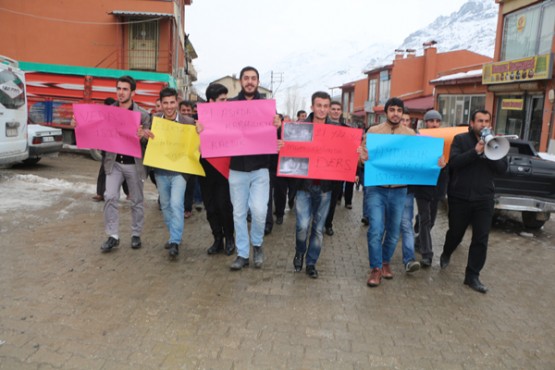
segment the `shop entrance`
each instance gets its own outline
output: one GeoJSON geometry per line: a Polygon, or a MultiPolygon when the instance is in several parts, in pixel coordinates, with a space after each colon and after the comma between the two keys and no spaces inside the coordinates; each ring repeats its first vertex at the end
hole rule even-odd
{"type": "Polygon", "coordinates": [[[497,120],[495,128],[495,134],[518,135],[520,139],[530,141],[537,150],[539,150],[543,115],[544,95],[505,95],[497,97],[497,120]]]}

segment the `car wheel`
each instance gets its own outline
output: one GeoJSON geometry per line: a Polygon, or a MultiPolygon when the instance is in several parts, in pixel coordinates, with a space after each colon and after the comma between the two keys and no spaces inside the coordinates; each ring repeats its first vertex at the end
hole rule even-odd
{"type": "Polygon", "coordinates": [[[32,157],[34,158],[29,158],[24,160],[23,163],[27,165],[35,165],[39,162],[41,158],[39,157],[32,157]]]}
{"type": "Polygon", "coordinates": [[[102,150],[90,149],[90,151],[89,151],[92,158],[97,161],[101,161],[102,160],[102,156],[101,151],[102,150]]]}
{"type": "Polygon", "coordinates": [[[546,220],[538,220],[537,217],[536,212],[533,212],[526,211],[522,212],[522,220],[525,227],[529,229],[539,229],[545,224],[546,220]]]}

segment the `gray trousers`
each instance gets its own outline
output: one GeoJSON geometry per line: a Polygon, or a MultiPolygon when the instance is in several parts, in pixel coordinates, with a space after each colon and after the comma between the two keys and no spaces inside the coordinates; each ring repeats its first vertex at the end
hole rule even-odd
{"type": "Polygon", "coordinates": [[[129,190],[129,198],[131,202],[132,222],[132,236],[140,236],[142,232],[144,224],[143,188],[144,182],[140,177],[137,171],[135,164],[125,164],[115,163],[110,174],[106,174],[106,189],[104,195],[104,220],[106,233],[110,236],[119,236],[119,207],[120,189],[124,180],[127,182],[129,190]]]}

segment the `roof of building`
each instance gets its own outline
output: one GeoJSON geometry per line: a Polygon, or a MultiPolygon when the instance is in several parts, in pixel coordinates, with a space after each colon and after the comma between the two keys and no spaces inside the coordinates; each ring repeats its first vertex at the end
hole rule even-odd
{"type": "Polygon", "coordinates": [[[136,11],[118,10],[114,10],[109,13],[110,14],[120,16],[141,17],[174,17],[174,15],[169,13],[147,12],[136,11]]]}
{"type": "Polygon", "coordinates": [[[473,78],[481,77],[482,75],[482,69],[475,69],[477,70],[472,70],[465,72],[461,72],[453,74],[446,75],[436,79],[430,81],[431,83],[435,83],[447,81],[466,79],[473,78]]]}
{"type": "Polygon", "coordinates": [[[423,97],[407,100],[404,101],[405,108],[406,108],[412,111],[424,111],[428,109],[432,109],[434,105],[434,99],[432,95],[424,97],[423,97]]]}

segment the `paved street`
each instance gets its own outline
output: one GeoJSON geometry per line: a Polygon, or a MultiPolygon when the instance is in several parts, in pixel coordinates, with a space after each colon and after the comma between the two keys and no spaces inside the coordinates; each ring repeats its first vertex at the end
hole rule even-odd
{"type": "Polygon", "coordinates": [[[354,210],[337,206],[334,237],[326,236],[319,265],[320,279],[312,280],[303,273],[293,273],[295,213],[286,213],[284,225],[275,225],[273,233],[265,238],[266,259],[263,268],[231,272],[228,267],[234,257],[207,255],[205,251],[212,241],[204,210],[186,221],[184,241],[179,260],[171,263],[163,246],[168,236],[156,203],[156,191],[150,182],[146,185],[145,228],[142,250],[130,249],[130,211],[128,202],[121,200],[121,246],[114,252],[102,255],[99,248],[104,239],[102,204],[92,202],[99,163],[81,155],[63,154],[58,158],[45,158],[36,166],[0,170],[0,369],[368,369],[555,369],[555,221],[549,221],[543,230],[524,233],[515,215],[506,215],[497,222],[490,237],[488,260],[481,279],[491,290],[484,296],[462,285],[470,231],[446,270],[440,271],[438,263],[447,223],[442,209],[433,233],[435,255],[433,268],[407,275],[403,272],[399,247],[392,262],[396,277],[377,288],[366,287],[368,268],[366,228],[360,223],[362,192],[355,192],[354,210]]]}

